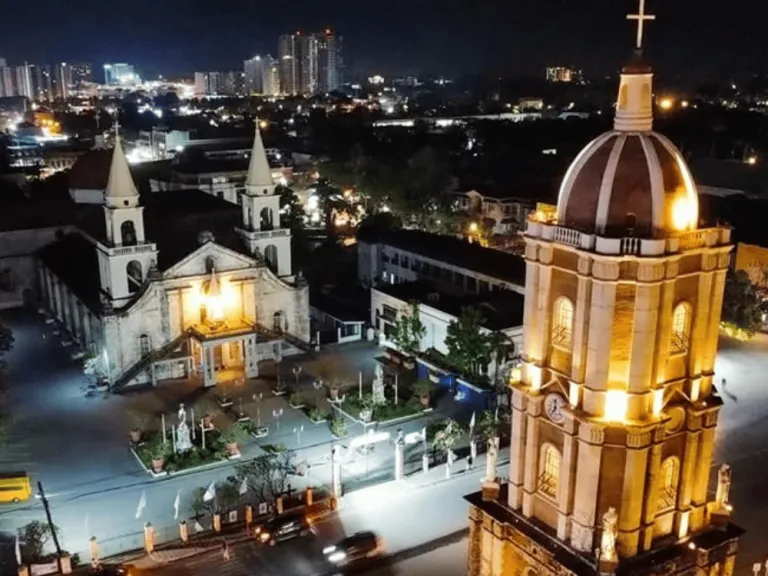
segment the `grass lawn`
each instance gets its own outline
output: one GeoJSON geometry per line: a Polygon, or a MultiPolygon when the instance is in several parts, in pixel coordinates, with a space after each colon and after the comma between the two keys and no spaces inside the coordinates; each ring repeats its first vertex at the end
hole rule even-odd
{"type": "MultiPolygon", "coordinates": [[[[381,423],[422,413],[424,409],[417,397],[413,396],[407,399],[399,398],[396,405],[389,399],[385,405],[376,406],[373,411],[373,420],[381,423]]],[[[359,420],[362,406],[357,394],[350,392],[346,396],[341,408],[345,412],[354,418],[359,420]]]]}
{"type": "MultiPolygon", "coordinates": [[[[189,451],[177,454],[172,449],[172,439],[168,438],[167,449],[164,458],[165,463],[163,470],[169,472],[174,472],[226,460],[228,456],[227,451],[219,440],[219,430],[206,432],[206,448],[202,449],[200,432],[196,434],[196,438],[193,442],[193,446],[189,451]]],[[[153,470],[152,461],[152,456],[157,445],[162,444],[162,435],[156,432],[147,437],[143,443],[135,447],[136,452],[143,463],[149,470],[153,470]]]]}

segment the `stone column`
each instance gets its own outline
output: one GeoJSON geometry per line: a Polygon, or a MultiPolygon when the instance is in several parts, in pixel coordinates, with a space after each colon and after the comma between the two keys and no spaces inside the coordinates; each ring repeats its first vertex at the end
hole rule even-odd
{"type": "Polygon", "coordinates": [[[643,527],[640,542],[643,551],[650,550],[652,545],[654,521],[657,509],[659,476],[661,461],[662,444],[654,443],[650,448],[650,453],[648,463],[646,484],[647,488],[644,498],[643,521],[643,527]]]}
{"type": "Polygon", "coordinates": [[[400,481],[404,480],[404,443],[396,442],[395,445],[395,480],[400,481]]]}
{"type": "Polygon", "coordinates": [[[96,568],[99,566],[100,562],[99,552],[97,540],[95,536],[92,536],[89,541],[90,563],[92,568],[96,568]]]}
{"type": "MultiPolygon", "coordinates": [[[[592,286],[588,278],[579,276],[578,280],[577,297],[575,305],[573,328],[572,367],[571,376],[574,381],[580,383],[584,382],[587,350],[586,346],[587,340],[588,323],[586,320],[590,305],[590,301],[592,286]]],[[[579,263],[580,272],[583,265],[588,268],[588,258],[581,257],[579,263]],[[583,259],[587,263],[582,264],[583,259]]]]}
{"type": "MultiPolygon", "coordinates": [[[[642,393],[647,391],[649,386],[653,381],[653,366],[656,355],[655,350],[657,326],[661,290],[658,284],[651,285],[639,284],[636,289],[634,308],[634,317],[629,372],[628,392],[633,393],[642,393]]],[[[646,414],[629,415],[638,419],[643,419],[646,414]]]]}
{"type": "Polygon", "coordinates": [[[626,556],[634,556],[638,551],[642,518],[642,508],[644,484],[646,474],[651,432],[645,432],[635,433],[629,432],[627,438],[627,447],[621,498],[621,503],[618,529],[619,529],[618,541],[622,554],[626,556]]]}
{"type": "Polygon", "coordinates": [[[214,359],[214,351],[212,346],[208,346],[202,345],[203,358],[204,380],[204,387],[216,386],[216,377],[214,359]]]}
{"type": "Polygon", "coordinates": [[[604,430],[599,423],[589,424],[580,425],[578,441],[578,454],[575,473],[574,505],[573,509],[571,541],[572,546],[578,550],[592,554],[594,541],[595,511],[596,510],[604,436],[604,430]]]}
{"type": "Polygon", "coordinates": [[[539,444],[538,440],[539,434],[539,419],[531,414],[527,414],[527,428],[524,479],[524,491],[522,501],[522,511],[524,516],[529,517],[533,515],[533,495],[537,491],[539,444]]]}
{"type": "Polygon", "coordinates": [[[705,508],[707,501],[707,490],[709,481],[715,436],[715,427],[711,426],[703,429],[699,440],[698,449],[698,454],[696,459],[692,492],[692,501],[694,508],[691,519],[691,527],[692,531],[696,531],[703,526],[705,519],[705,508]]]}
{"type": "Polygon", "coordinates": [[[181,521],[179,524],[179,528],[180,538],[183,543],[187,543],[189,538],[188,527],[186,521],[181,521]]]}
{"type": "Polygon", "coordinates": [[[243,340],[242,344],[243,346],[245,371],[247,378],[254,378],[259,376],[256,338],[255,336],[249,336],[243,340]]]}
{"type": "Polygon", "coordinates": [[[521,508],[523,496],[523,487],[526,459],[525,459],[527,440],[527,421],[526,414],[523,410],[525,399],[523,393],[516,389],[512,389],[512,398],[511,437],[509,472],[508,499],[508,505],[515,510],[521,508]]]}
{"type": "Polygon", "coordinates": [[[699,430],[686,432],[686,440],[684,456],[681,468],[680,480],[677,504],[680,511],[675,513],[675,528],[678,538],[684,538],[690,531],[690,515],[692,491],[694,480],[694,474],[700,434],[699,430]]]}
{"type": "Polygon", "coordinates": [[[148,521],[144,527],[144,544],[145,550],[148,554],[154,552],[155,541],[155,537],[154,528],[148,521]]]}
{"type": "MultiPolygon", "coordinates": [[[[593,284],[591,305],[586,368],[586,381],[590,390],[606,390],[611,352],[611,338],[612,334],[616,292],[616,285],[595,280],[593,284]]],[[[585,401],[584,410],[591,414],[597,412],[602,416],[603,406],[592,405],[588,406],[589,396],[585,395],[585,401]]]]}
{"type": "MultiPolygon", "coordinates": [[[[534,335],[539,324],[536,311],[536,297],[525,298],[523,323],[524,331],[524,342],[529,343],[528,349],[524,351],[529,357],[531,361],[535,361],[540,360],[540,353],[538,349],[530,344],[534,341],[534,335]]],[[[536,295],[538,291],[538,273],[539,265],[535,261],[526,260],[526,294],[536,295]]],[[[529,244],[526,248],[526,258],[535,258],[536,254],[536,247],[529,244]]]]}

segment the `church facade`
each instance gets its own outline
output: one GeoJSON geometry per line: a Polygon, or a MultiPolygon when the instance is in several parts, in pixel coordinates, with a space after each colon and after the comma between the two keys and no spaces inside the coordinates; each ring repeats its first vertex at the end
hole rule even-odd
{"type": "Polygon", "coordinates": [[[257,127],[244,193],[236,206],[197,191],[162,192],[139,197],[118,138],[113,152],[103,206],[83,206],[84,215],[75,227],[38,252],[37,267],[40,292],[47,307],[79,344],[102,362],[104,373],[114,389],[171,378],[199,376],[206,387],[215,385],[221,371],[251,377],[258,376],[258,362],[306,350],[310,341],[308,289],[302,277],[292,274],[290,230],[279,227],[279,200],[257,127]]]}
{"type": "Polygon", "coordinates": [[[531,215],[525,236],[527,267],[524,318],[523,366],[518,380],[511,382],[512,413],[509,481],[501,487],[494,471],[489,473],[483,491],[466,497],[470,504],[469,575],[493,576],[551,574],[685,574],[731,576],[741,529],[730,523],[730,470],[721,466],[714,499],[708,491],[718,413],[722,403],[713,382],[719,324],[731,243],[729,228],[699,226],[697,189],[682,156],[672,143],[652,129],[652,71],[638,52],[622,72],[613,130],[598,137],[577,156],[562,181],[557,207],[531,215]]]}

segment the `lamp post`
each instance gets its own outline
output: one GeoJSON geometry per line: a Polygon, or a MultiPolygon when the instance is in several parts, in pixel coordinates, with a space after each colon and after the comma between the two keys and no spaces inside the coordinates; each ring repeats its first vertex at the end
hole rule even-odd
{"type": "Polygon", "coordinates": [[[283,414],[283,409],[281,408],[279,409],[274,409],[272,413],[273,413],[273,417],[276,419],[277,425],[277,430],[279,434],[280,426],[280,418],[283,414]]]}
{"type": "Polygon", "coordinates": [[[319,409],[320,399],[320,391],[323,387],[323,383],[321,379],[317,379],[313,381],[313,387],[316,391],[316,404],[319,409]]]}
{"type": "Polygon", "coordinates": [[[298,389],[299,381],[299,377],[303,369],[302,366],[296,365],[292,368],[292,372],[294,375],[296,384],[296,388],[298,389]]]}
{"type": "Polygon", "coordinates": [[[263,397],[263,393],[255,393],[252,397],[256,403],[257,407],[256,411],[257,417],[257,430],[261,428],[260,409],[260,404],[263,397]]]}

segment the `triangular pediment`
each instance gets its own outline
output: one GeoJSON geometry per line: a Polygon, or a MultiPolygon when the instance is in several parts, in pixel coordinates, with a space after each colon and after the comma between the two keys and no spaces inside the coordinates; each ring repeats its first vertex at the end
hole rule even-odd
{"type": "Polygon", "coordinates": [[[201,246],[164,272],[163,277],[167,279],[178,278],[210,274],[208,263],[209,259],[213,260],[213,266],[217,272],[236,271],[251,268],[257,265],[257,261],[253,258],[212,242],[207,242],[201,246]]]}

